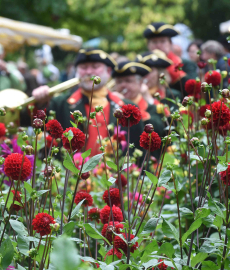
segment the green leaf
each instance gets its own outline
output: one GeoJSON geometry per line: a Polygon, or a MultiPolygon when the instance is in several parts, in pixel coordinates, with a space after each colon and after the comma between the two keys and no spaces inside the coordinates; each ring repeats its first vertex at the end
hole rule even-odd
{"type": "Polygon", "coordinates": [[[196,220],[191,224],[191,225],[190,227],[182,237],[182,245],[183,245],[189,235],[194,231],[200,227],[202,223],[202,219],[200,218],[196,220]]]}
{"type": "Polygon", "coordinates": [[[18,234],[23,236],[27,236],[28,234],[27,230],[23,224],[24,223],[18,222],[20,221],[10,219],[9,221],[12,227],[18,234]]]}
{"type": "Polygon", "coordinates": [[[89,149],[83,153],[81,155],[82,158],[84,159],[90,156],[91,152],[91,148],[89,149]]]}
{"type": "Polygon", "coordinates": [[[211,211],[210,209],[206,208],[197,208],[195,212],[195,219],[201,218],[205,218],[210,215],[211,211]]]}
{"type": "Polygon", "coordinates": [[[74,122],[70,121],[70,123],[71,123],[73,127],[77,128],[77,126],[74,122]]]}
{"type": "Polygon", "coordinates": [[[64,167],[72,172],[72,173],[77,174],[79,173],[79,170],[78,170],[73,162],[71,157],[69,153],[67,152],[66,158],[65,159],[63,163],[64,167]]]}
{"type": "Polygon", "coordinates": [[[98,164],[101,158],[104,154],[105,153],[102,153],[94,156],[84,164],[82,169],[82,173],[85,173],[95,168],[98,164]]]}
{"type": "Polygon", "coordinates": [[[179,233],[175,227],[169,222],[163,218],[162,230],[163,232],[167,237],[176,239],[176,240],[179,244],[179,233]]]}
{"type": "Polygon", "coordinates": [[[181,207],[180,209],[179,207],[180,213],[184,216],[193,215],[193,212],[189,209],[185,207],[181,207]]]}
{"type": "Polygon", "coordinates": [[[0,252],[2,259],[1,257],[1,262],[0,267],[2,267],[2,269],[6,269],[9,266],[13,259],[14,255],[14,248],[12,244],[10,239],[8,238],[3,242],[2,243],[0,248],[0,252]]]}
{"type": "Polygon", "coordinates": [[[171,176],[171,171],[169,170],[164,170],[159,179],[158,184],[159,187],[163,185],[164,184],[168,184],[166,183],[170,180],[171,176]]]}
{"type": "Polygon", "coordinates": [[[71,237],[74,229],[75,227],[75,222],[71,221],[69,223],[65,224],[65,227],[64,225],[63,230],[64,234],[65,234],[71,237]]]}
{"type": "Polygon", "coordinates": [[[71,215],[71,220],[74,216],[75,218],[75,215],[79,213],[80,208],[83,203],[85,199],[84,199],[77,204],[79,205],[76,205],[76,206],[72,212],[71,215]]]}
{"type": "Polygon", "coordinates": [[[164,243],[160,248],[158,252],[159,256],[161,254],[165,254],[168,258],[172,259],[173,255],[175,251],[172,244],[170,243],[164,243]]]}
{"type": "Polygon", "coordinates": [[[204,253],[200,252],[202,253],[198,253],[195,257],[192,257],[191,262],[191,266],[193,267],[197,266],[195,265],[205,260],[208,256],[208,254],[204,253]]]}
{"type": "Polygon", "coordinates": [[[72,139],[74,135],[73,134],[72,130],[68,130],[70,131],[63,133],[65,137],[67,137],[69,141],[69,143],[72,139]]]}
{"type": "MultiPolygon", "coordinates": [[[[11,191],[7,202],[6,208],[9,209],[10,209],[11,206],[13,202],[13,199],[14,195],[11,191]]],[[[6,203],[7,195],[8,194],[5,194],[4,196],[4,200],[6,203]]]]}
{"type": "Polygon", "coordinates": [[[155,186],[156,186],[158,182],[158,178],[154,175],[151,173],[147,171],[145,171],[145,172],[147,176],[153,184],[155,186]]]}
{"type": "Polygon", "coordinates": [[[106,164],[111,168],[116,171],[117,171],[117,165],[114,163],[110,161],[106,161],[106,164]]]}
{"type": "Polygon", "coordinates": [[[28,182],[24,182],[24,187],[28,192],[30,195],[33,190],[31,186],[28,182]]]}
{"type": "Polygon", "coordinates": [[[216,216],[214,220],[213,225],[217,226],[219,230],[220,230],[223,223],[223,220],[220,216],[216,216]]]}
{"type": "MultiPolygon", "coordinates": [[[[125,163],[121,170],[124,170],[128,168],[128,164],[126,163],[125,163]]],[[[133,166],[132,165],[132,163],[129,163],[129,167],[133,166]]]]}
{"type": "Polygon", "coordinates": [[[208,201],[208,205],[211,211],[218,216],[219,216],[224,219],[225,219],[224,215],[222,211],[215,201],[210,197],[208,201]]]}
{"type": "Polygon", "coordinates": [[[159,247],[157,242],[154,238],[152,241],[153,242],[150,242],[146,247],[145,245],[144,252],[144,253],[142,257],[141,256],[141,261],[142,263],[145,262],[149,261],[149,256],[152,252],[157,251],[158,251],[159,247]]]}
{"type": "Polygon", "coordinates": [[[100,233],[93,225],[89,223],[87,223],[83,224],[84,227],[86,232],[91,238],[96,239],[102,239],[104,240],[109,244],[108,240],[100,234],[100,233]]]}
{"type": "Polygon", "coordinates": [[[199,156],[191,154],[190,157],[190,159],[197,160],[197,161],[201,161],[202,160],[203,162],[203,159],[200,155],[200,159],[199,156]]]}
{"type": "Polygon", "coordinates": [[[16,269],[21,270],[27,270],[25,268],[18,264],[17,265],[18,268],[16,269]]]}
{"type": "Polygon", "coordinates": [[[228,167],[227,163],[223,163],[225,162],[221,163],[218,163],[217,168],[217,173],[219,173],[223,171],[226,171],[228,167]]]}
{"type": "Polygon", "coordinates": [[[219,268],[214,262],[210,261],[205,261],[202,263],[202,267],[201,270],[221,270],[219,268]]]}
{"type": "Polygon", "coordinates": [[[81,261],[76,248],[74,242],[65,236],[61,236],[54,241],[54,245],[53,250],[51,254],[51,265],[53,265],[55,270],[67,270],[72,269],[70,270],[75,270],[79,269],[79,264],[80,266],[81,261]]]}
{"type": "Polygon", "coordinates": [[[18,235],[17,239],[17,243],[19,251],[23,254],[28,257],[29,255],[28,250],[29,252],[29,240],[25,237],[21,235],[18,235]]]}
{"type": "Polygon", "coordinates": [[[49,191],[50,190],[40,190],[36,192],[37,196],[39,197],[43,194],[49,191]]]}
{"type": "Polygon", "coordinates": [[[144,227],[142,233],[141,231],[141,235],[143,234],[147,234],[151,233],[156,229],[158,218],[152,218],[148,220],[144,227]]]}
{"type": "Polygon", "coordinates": [[[108,180],[109,183],[110,181],[111,185],[115,183],[116,182],[116,178],[112,177],[111,176],[108,180]]]}

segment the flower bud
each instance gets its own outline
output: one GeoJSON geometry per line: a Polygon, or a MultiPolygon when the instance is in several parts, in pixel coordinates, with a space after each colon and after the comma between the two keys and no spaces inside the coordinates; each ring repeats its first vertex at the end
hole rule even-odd
{"type": "Polygon", "coordinates": [[[60,224],[58,223],[54,223],[56,224],[52,224],[53,230],[56,232],[58,232],[60,227],[60,224]]]}
{"type": "Polygon", "coordinates": [[[228,74],[227,71],[221,71],[221,75],[223,79],[227,77],[228,74]]]}
{"type": "Polygon", "coordinates": [[[57,173],[61,172],[61,167],[57,166],[55,169],[57,173]]]}
{"type": "Polygon", "coordinates": [[[206,126],[209,122],[210,121],[206,118],[202,118],[201,123],[202,125],[206,126]]]}
{"type": "Polygon", "coordinates": [[[56,112],[52,110],[50,110],[49,113],[49,115],[55,117],[56,116],[56,112]]]}
{"type": "Polygon", "coordinates": [[[173,120],[179,120],[181,117],[180,113],[177,111],[176,111],[171,115],[173,120]]]}
{"type": "Polygon", "coordinates": [[[185,96],[182,102],[182,104],[185,108],[187,106],[190,99],[187,95],[186,98],[185,96]]]}
{"type": "Polygon", "coordinates": [[[97,113],[103,111],[103,106],[99,105],[95,107],[95,110],[97,113]]]}
{"type": "Polygon", "coordinates": [[[90,115],[90,119],[94,119],[96,116],[96,112],[91,112],[90,115]]]}
{"type": "Polygon", "coordinates": [[[200,78],[198,77],[197,76],[195,80],[197,81],[195,82],[200,82],[200,78]]]}
{"type": "Polygon", "coordinates": [[[22,140],[25,141],[29,140],[28,139],[28,135],[24,135],[23,137],[22,135],[22,140]]]}
{"type": "Polygon", "coordinates": [[[56,155],[59,151],[60,150],[56,147],[52,147],[52,152],[56,155]]]}
{"type": "Polygon", "coordinates": [[[212,117],[211,116],[211,110],[206,109],[205,113],[205,117],[208,118],[212,117]]]}
{"type": "Polygon", "coordinates": [[[157,159],[153,156],[151,156],[150,159],[151,160],[153,164],[157,163],[157,159]]]}
{"type": "Polygon", "coordinates": [[[130,150],[131,149],[135,147],[134,143],[130,143],[129,146],[130,150]]]}
{"type": "Polygon", "coordinates": [[[224,56],[223,59],[224,61],[228,61],[228,57],[224,56]]]}
{"type": "Polygon", "coordinates": [[[37,129],[41,128],[43,125],[43,121],[41,119],[37,118],[35,119],[34,119],[33,123],[33,127],[37,129]]]}
{"type": "Polygon", "coordinates": [[[31,155],[32,154],[34,150],[32,146],[30,145],[28,145],[26,146],[24,152],[25,150],[26,155],[31,155]]]}
{"type": "Polygon", "coordinates": [[[81,179],[86,180],[90,177],[90,173],[88,172],[84,173],[81,174],[81,179]]]}
{"type": "Polygon", "coordinates": [[[76,121],[77,119],[78,121],[79,117],[82,117],[82,113],[78,110],[76,110],[72,113],[71,111],[71,113],[76,121]]]}
{"type": "Polygon", "coordinates": [[[140,150],[136,148],[134,151],[133,156],[136,158],[142,157],[143,155],[143,151],[140,150]]]}
{"type": "Polygon", "coordinates": [[[229,98],[229,93],[230,95],[229,89],[223,89],[221,92],[222,96],[225,98],[229,98]]]}
{"type": "Polygon", "coordinates": [[[0,165],[3,165],[5,160],[3,157],[0,157],[0,165]]]}
{"type": "Polygon", "coordinates": [[[197,137],[193,137],[190,141],[193,145],[195,147],[199,146],[199,139],[197,137]]]}
{"type": "Polygon", "coordinates": [[[45,120],[46,118],[46,112],[43,110],[38,110],[36,116],[36,118],[38,118],[42,120],[45,120]]]}
{"type": "Polygon", "coordinates": [[[18,127],[18,130],[16,131],[20,132],[24,132],[25,130],[26,129],[22,127],[18,127]]]}
{"type": "Polygon", "coordinates": [[[34,258],[38,255],[38,252],[36,248],[33,248],[28,251],[29,253],[29,257],[34,258]]]}
{"type": "Polygon", "coordinates": [[[154,95],[154,99],[155,97],[159,102],[161,98],[159,93],[157,91],[154,95]]]}
{"type": "Polygon", "coordinates": [[[151,197],[149,195],[146,199],[146,195],[142,198],[144,198],[146,204],[149,204],[147,205],[151,204],[151,197]]]}
{"type": "Polygon", "coordinates": [[[103,152],[105,151],[105,147],[103,146],[102,146],[98,149],[103,152]]]}
{"type": "Polygon", "coordinates": [[[15,126],[14,122],[10,122],[7,126],[7,128],[12,128],[12,130],[15,126]]]}
{"type": "Polygon", "coordinates": [[[152,124],[146,124],[144,128],[144,131],[147,133],[152,133],[154,130],[154,128],[152,124]]]}
{"type": "Polygon", "coordinates": [[[0,108],[0,116],[5,116],[6,114],[6,112],[4,108],[0,108]]]}
{"type": "Polygon", "coordinates": [[[102,79],[98,76],[95,76],[93,80],[95,82],[93,83],[97,85],[100,84],[101,80],[102,79]]]}
{"type": "Polygon", "coordinates": [[[123,111],[119,108],[115,110],[113,115],[114,115],[115,118],[119,119],[123,117],[123,111]]]}
{"type": "Polygon", "coordinates": [[[7,138],[7,139],[4,140],[4,142],[8,145],[12,144],[11,143],[11,140],[7,138]]]}
{"type": "Polygon", "coordinates": [[[47,166],[47,167],[44,172],[44,176],[49,177],[53,174],[52,173],[53,170],[51,166],[47,166]]]}
{"type": "Polygon", "coordinates": [[[211,90],[212,87],[206,82],[203,82],[201,85],[201,90],[204,94],[205,93],[211,90]]]}
{"type": "Polygon", "coordinates": [[[28,108],[31,112],[34,110],[34,105],[29,105],[28,108]]]}
{"type": "Polygon", "coordinates": [[[165,74],[163,73],[161,73],[159,77],[160,79],[164,79],[165,81],[165,74]]]}

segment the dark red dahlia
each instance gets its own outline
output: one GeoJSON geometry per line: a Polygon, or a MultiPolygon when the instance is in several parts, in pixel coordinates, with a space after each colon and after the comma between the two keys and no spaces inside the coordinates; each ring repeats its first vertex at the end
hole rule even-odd
{"type": "MultiPolygon", "coordinates": [[[[160,259],[159,262],[163,262],[156,267],[159,267],[157,268],[161,270],[165,270],[169,267],[165,264],[164,263],[162,259],[160,259]]],[[[153,267],[152,269],[154,270],[156,268],[153,267]]],[[[173,268],[171,267],[171,269],[175,269],[173,268]]]]}
{"type": "Polygon", "coordinates": [[[88,216],[89,220],[94,221],[98,223],[100,222],[100,209],[96,208],[93,208],[88,211],[88,216]]]}
{"type": "Polygon", "coordinates": [[[161,144],[161,139],[157,133],[153,131],[151,134],[151,146],[150,143],[150,134],[144,131],[141,135],[140,138],[140,146],[146,150],[149,150],[149,147],[151,152],[156,150],[160,148],[161,144]]]}
{"type": "MultiPolygon", "coordinates": [[[[114,241],[114,246],[116,249],[120,249],[124,251],[123,252],[127,255],[127,245],[123,240],[121,237],[117,236],[115,236],[114,241]]],[[[134,252],[138,247],[138,242],[135,243],[135,244],[130,247],[130,252],[133,253],[134,253],[134,252]]],[[[134,237],[134,235],[132,234],[130,234],[130,242],[134,237]]],[[[125,239],[126,239],[126,235],[127,234],[123,233],[122,234],[124,238],[125,239]]],[[[128,238],[128,235],[127,236],[128,238]]]]}
{"type": "Polygon", "coordinates": [[[230,67],[230,58],[228,58],[228,64],[230,67]]]}
{"type": "Polygon", "coordinates": [[[20,180],[23,181],[27,179],[30,176],[32,168],[31,163],[27,157],[25,156],[24,155],[24,160],[22,165],[23,156],[22,154],[16,153],[12,153],[6,157],[4,164],[4,171],[7,176],[12,178],[12,180],[18,180],[19,178],[20,171],[21,167],[22,167],[20,180]]]}
{"type": "Polygon", "coordinates": [[[130,127],[139,123],[141,119],[142,116],[140,111],[139,108],[134,105],[129,104],[121,106],[121,110],[123,111],[123,115],[122,118],[119,119],[119,122],[123,127],[127,127],[128,125],[128,121],[129,119],[130,127]]]}
{"type": "MultiPolygon", "coordinates": [[[[79,129],[74,127],[69,127],[71,128],[68,128],[62,133],[66,133],[70,130],[72,131],[73,135],[73,137],[71,141],[71,145],[72,151],[81,150],[85,143],[85,139],[86,137],[84,133],[79,129]]],[[[62,136],[62,140],[63,146],[65,149],[70,150],[70,144],[68,138],[63,134],[62,136]]]]}
{"type": "Polygon", "coordinates": [[[119,250],[115,249],[114,250],[112,249],[108,251],[105,256],[104,261],[108,255],[109,256],[110,256],[114,254],[114,255],[118,257],[118,259],[121,259],[122,258],[122,254],[119,250]]]}
{"type": "Polygon", "coordinates": [[[40,236],[49,235],[51,233],[51,229],[50,225],[53,224],[55,224],[55,221],[53,217],[46,213],[38,213],[35,217],[32,222],[33,230],[34,230],[38,233],[40,233],[40,236]]]}
{"type": "MultiPolygon", "coordinates": [[[[21,204],[22,203],[21,200],[21,192],[19,191],[17,191],[16,197],[15,194],[15,190],[11,190],[11,191],[15,197],[15,201],[19,202],[21,204]]],[[[22,208],[23,208],[22,204],[21,206],[17,204],[13,204],[12,206],[14,210],[18,211],[22,208]]]]}
{"type": "Polygon", "coordinates": [[[5,136],[6,132],[6,128],[4,123],[0,123],[0,138],[5,136]]]}
{"type": "MultiPolygon", "coordinates": [[[[127,178],[123,175],[122,174],[120,175],[121,179],[121,183],[122,187],[125,187],[127,184],[127,178]]],[[[115,183],[118,185],[118,177],[115,183]]]]}
{"type": "Polygon", "coordinates": [[[110,224],[104,224],[103,228],[101,232],[101,233],[111,244],[113,241],[113,237],[114,237],[116,236],[112,233],[115,232],[117,234],[121,233],[121,229],[125,228],[124,227],[123,224],[122,224],[118,222],[114,222],[114,226],[112,220],[111,222],[108,223],[110,224]]]}
{"type": "Polygon", "coordinates": [[[46,137],[47,148],[50,148],[52,140],[52,139],[53,139],[53,141],[52,146],[58,147],[56,146],[58,146],[58,142],[54,139],[52,137],[52,136],[49,135],[47,136],[46,137]]]}
{"type": "Polygon", "coordinates": [[[177,73],[178,70],[182,70],[182,67],[185,65],[182,63],[178,63],[177,65],[176,63],[174,69],[177,73]]]}
{"type": "Polygon", "coordinates": [[[46,118],[46,109],[42,110],[38,110],[35,116],[34,117],[34,118],[38,118],[42,120],[45,120],[46,118]]]}
{"type": "Polygon", "coordinates": [[[228,163],[228,170],[227,168],[228,176],[226,172],[227,171],[223,171],[219,173],[221,177],[221,179],[226,186],[228,182],[228,186],[230,186],[230,163],[228,163]],[[227,176],[229,177],[226,177],[227,176]]]}
{"type": "Polygon", "coordinates": [[[211,71],[209,71],[206,73],[204,78],[205,82],[209,83],[207,84],[212,84],[212,86],[216,86],[220,84],[221,80],[221,74],[218,72],[214,70],[214,71],[209,72],[211,71]]]}
{"type": "Polygon", "coordinates": [[[205,68],[207,64],[207,63],[200,61],[197,63],[197,66],[201,69],[205,68]]]}
{"type": "MultiPolygon", "coordinates": [[[[112,217],[110,215],[110,208],[107,204],[100,212],[100,218],[102,223],[104,224],[108,223],[110,217],[110,220],[112,220],[112,217]]],[[[116,221],[120,222],[124,219],[123,218],[122,212],[120,208],[115,206],[116,205],[113,205],[112,210],[113,215],[114,219],[114,221],[116,221]]]]}
{"type": "Polygon", "coordinates": [[[84,206],[92,206],[93,202],[93,199],[91,195],[87,192],[83,191],[80,191],[76,193],[75,199],[74,201],[76,205],[80,203],[83,199],[85,199],[83,203],[84,206]]]}
{"type": "Polygon", "coordinates": [[[223,103],[224,102],[218,101],[213,103],[212,102],[211,109],[209,104],[209,110],[213,111],[212,112],[214,126],[217,127],[219,121],[219,127],[224,126],[229,123],[230,119],[230,112],[229,108],[223,103]],[[220,116],[220,122],[219,119],[219,114],[220,116]],[[221,102],[222,103],[222,107],[221,104],[221,102]]]}
{"type": "MultiPolygon", "coordinates": [[[[118,133],[118,142],[121,143],[122,141],[126,141],[126,138],[124,133],[118,133]]],[[[113,139],[116,140],[117,140],[117,133],[113,135],[113,139]]]]}
{"type": "MultiPolygon", "coordinates": [[[[189,116],[190,120],[190,124],[192,124],[194,120],[194,114],[190,111],[189,110],[189,114],[190,118],[189,116]]],[[[184,114],[188,115],[188,111],[187,110],[184,110],[180,111],[181,116],[182,115],[184,114]]]]}
{"type": "Polygon", "coordinates": [[[209,110],[210,109],[210,105],[206,104],[206,105],[201,106],[199,110],[199,114],[201,118],[205,117],[205,113],[207,109],[209,110]]]}
{"type": "Polygon", "coordinates": [[[188,94],[190,96],[194,96],[196,100],[200,98],[201,88],[201,82],[198,82],[194,79],[188,79],[190,80],[186,81],[185,86],[185,90],[188,94]]]}
{"type": "Polygon", "coordinates": [[[63,129],[60,123],[55,119],[51,120],[50,119],[46,125],[46,128],[47,130],[53,138],[57,139],[62,137],[63,131],[63,129]]]}
{"type": "MultiPolygon", "coordinates": [[[[109,191],[111,201],[111,205],[120,206],[120,202],[119,189],[115,188],[110,188],[109,191]]],[[[110,206],[108,192],[108,190],[106,190],[103,195],[103,199],[108,206],[110,206]]]]}

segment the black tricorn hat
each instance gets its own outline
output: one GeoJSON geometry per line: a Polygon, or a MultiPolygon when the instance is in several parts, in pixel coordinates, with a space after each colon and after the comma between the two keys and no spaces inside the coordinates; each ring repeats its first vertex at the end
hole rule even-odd
{"type": "Polygon", "coordinates": [[[119,77],[133,75],[137,75],[144,76],[151,72],[151,69],[147,66],[141,63],[129,61],[123,61],[125,62],[120,62],[114,69],[112,73],[112,77],[119,77]]]}
{"type": "Polygon", "coordinates": [[[147,65],[148,67],[165,68],[166,68],[173,64],[173,63],[166,55],[163,51],[156,49],[151,52],[146,52],[142,54],[137,55],[136,61],[137,61],[140,63],[147,65]]]}
{"type": "Polygon", "coordinates": [[[99,62],[103,63],[108,66],[114,68],[117,63],[116,62],[111,56],[102,50],[98,49],[81,49],[79,52],[75,62],[75,66],[76,66],[81,63],[94,62],[99,62]]]}
{"type": "Polygon", "coordinates": [[[173,25],[162,23],[164,22],[155,22],[157,23],[153,23],[149,25],[148,25],[144,32],[144,37],[148,39],[156,37],[163,37],[161,36],[173,37],[179,34],[180,34],[179,31],[176,30],[173,25]]]}

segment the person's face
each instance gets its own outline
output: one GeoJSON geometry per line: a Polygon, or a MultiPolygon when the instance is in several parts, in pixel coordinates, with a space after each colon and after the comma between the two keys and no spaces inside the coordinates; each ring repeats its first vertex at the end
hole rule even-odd
{"type": "Polygon", "coordinates": [[[189,57],[191,61],[196,62],[199,60],[199,55],[198,57],[197,53],[199,49],[197,46],[198,45],[192,44],[194,45],[191,45],[188,51],[189,57]]]}
{"type": "Polygon", "coordinates": [[[201,58],[205,61],[207,61],[212,58],[212,59],[216,59],[217,61],[215,54],[207,52],[206,50],[203,50],[201,56],[201,58]]]}
{"type": "Polygon", "coordinates": [[[147,80],[146,84],[148,87],[150,89],[158,85],[159,81],[159,74],[158,69],[153,67],[151,72],[144,77],[147,79],[146,82],[147,80]]]}
{"type": "Polygon", "coordinates": [[[171,50],[171,45],[172,47],[171,41],[169,37],[154,37],[156,38],[152,38],[148,40],[148,47],[149,51],[151,51],[157,49],[158,49],[166,53],[167,55],[171,50]]]}
{"type": "Polygon", "coordinates": [[[77,66],[77,75],[81,81],[79,85],[82,88],[87,91],[91,91],[92,89],[93,81],[91,80],[92,76],[99,76],[101,79],[101,83],[97,85],[93,85],[95,90],[99,89],[107,83],[110,77],[111,72],[111,68],[100,62],[89,62],[87,63],[82,63],[77,66]]]}
{"type": "Polygon", "coordinates": [[[122,94],[126,99],[130,99],[131,100],[135,99],[140,92],[142,82],[143,81],[139,79],[134,75],[128,75],[130,76],[119,77],[115,79],[116,82],[115,87],[115,91],[116,91],[122,94]]]}

